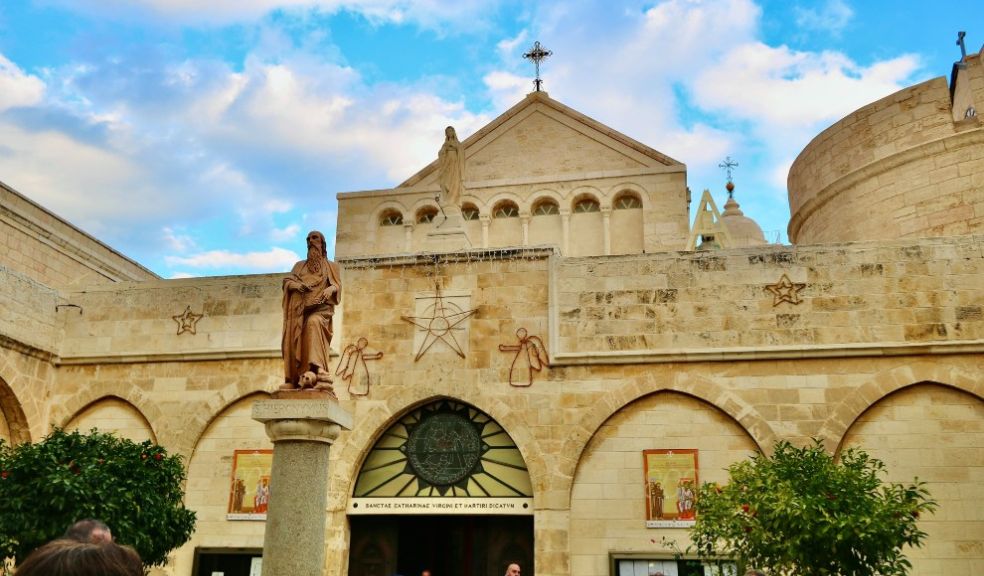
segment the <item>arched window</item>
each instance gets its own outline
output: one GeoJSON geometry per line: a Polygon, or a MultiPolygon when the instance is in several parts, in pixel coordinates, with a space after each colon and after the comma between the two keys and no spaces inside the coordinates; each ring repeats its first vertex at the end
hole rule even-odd
{"type": "Polygon", "coordinates": [[[395,423],[381,436],[367,456],[355,478],[354,498],[528,498],[534,495],[528,471],[521,452],[505,429],[488,415],[471,406],[452,400],[441,400],[410,411],[395,423]]]}
{"type": "Polygon", "coordinates": [[[642,204],[641,200],[635,193],[629,192],[624,192],[616,197],[615,201],[613,203],[613,208],[617,210],[628,209],[642,209],[642,204]]]}
{"type": "Polygon", "coordinates": [[[557,202],[551,198],[545,198],[539,200],[533,205],[532,216],[554,215],[559,214],[559,206],[557,202]]]}
{"type": "Polygon", "coordinates": [[[436,217],[438,213],[438,208],[431,206],[426,206],[417,211],[416,220],[417,224],[423,224],[432,223],[436,217]]]}
{"type": "Polygon", "coordinates": [[[398,210],[391,209],[384,212],[380,217],[379,222],[380,226],[394,226],[403,224],[403,216],[398,210]]]}
{"type": "Polygon", "coordinates": [[[496,205],[493,211],[493,218],[510,218],[519,216],[519,211],[518,207],[513,201],[505,200],[496,205]]]}
{"type": "Polygon", "coordinates": [[[478,220],[480,212],[478,208],[474,204],[468,203],[463,205],[461,210],[462,214],[464,220],[478,220]]]}
{"type": "Polygon", "coordinates": [[[573,213],[581,213],[600,212],[600,203],[594,198],[589,196],[585,196],[576,201],[573,207],[573,213]]]}

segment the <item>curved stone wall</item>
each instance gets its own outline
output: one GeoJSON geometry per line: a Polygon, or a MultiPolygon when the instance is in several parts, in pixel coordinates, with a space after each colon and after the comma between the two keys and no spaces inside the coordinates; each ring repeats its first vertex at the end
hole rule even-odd
{"type": "MultiPolygon", "coordinates": [[[[814,138],[795,160],[789,172],[788,185],[791,215],[788,233],[791,242],[801,244],[961,235],[984,232],[984,126],[978,117],[953,121],[949,88],[945,79],[940,77],[907,88],[855,111],[814,138]]],[[[971,81],[984,80],[980,55],[969,61],[966,71],[971,81]]]]}

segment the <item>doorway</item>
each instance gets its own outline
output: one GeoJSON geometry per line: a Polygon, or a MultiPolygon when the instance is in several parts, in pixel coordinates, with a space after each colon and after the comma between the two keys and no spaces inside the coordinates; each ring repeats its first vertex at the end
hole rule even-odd
{"type": "Polygon", "coordinates": [[[424,569],[430,569],[432,576],[502,576],[509,561],[521,564],[524,576],[530,576],[534,573],[533,556],[533,516],[381,516],[350,516],[351,532],[349,566],[349,576],[419,576],[424,569]]]}

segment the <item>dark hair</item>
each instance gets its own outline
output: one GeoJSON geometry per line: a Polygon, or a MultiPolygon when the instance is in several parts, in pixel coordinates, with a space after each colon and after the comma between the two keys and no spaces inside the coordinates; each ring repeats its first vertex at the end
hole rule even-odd
{"type": "Polygon", "coordinates": [[[76,522],[67,529],[63,537],[64,538],[81,542],[90,542],[93,532],[97,530],[101,530],[111,534],[110,528],[102,521],[94,519],[84,519],[76,522]]]}
{"type": "Polygon", "coordinates": [[[66,539],[60,539],[48,543],[34,550],[16,569],[15,576],[143,576],[143,566],[138,554],[131,548],[111,543],[96,544],[66,539]]]}

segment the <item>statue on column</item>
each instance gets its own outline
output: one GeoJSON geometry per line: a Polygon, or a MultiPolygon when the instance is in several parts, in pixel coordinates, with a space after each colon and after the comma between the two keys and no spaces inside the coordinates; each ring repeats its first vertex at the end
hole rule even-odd
{"type": "Polygon", "coordinates": [[[281,388],[286,390],[312,388],[331,391],[330,358],[330,344],[333,333],[333,318],[335,306],[340,302],[341,283],[338,265],[327,258],[326,242],[323,234],[313,230],[307,236],[307,259],[296,263],[283,281],[283,305],[284,319],[282,341],[282,348],[285,370],[285,380],[281,388]]]}
{"type": "Polygon", "coordinates": [[[458,139],[453,126],[448,126],[445,130],[446,139],[438,154],[439,181],[441,189],[441,206],[446,209],[450,208],[457,212],[460,212],[461,199],[464,188],[463,182],[465,167],[464,147],[458,139]]]}

